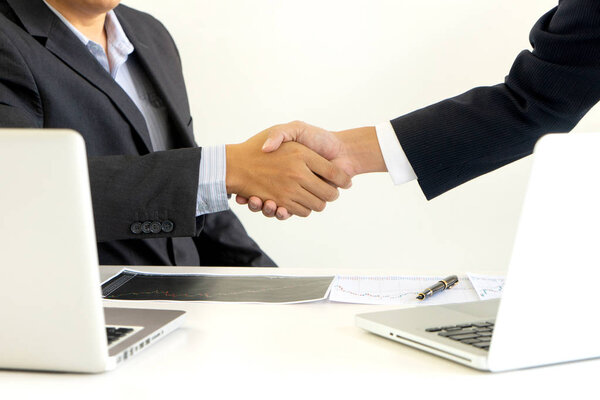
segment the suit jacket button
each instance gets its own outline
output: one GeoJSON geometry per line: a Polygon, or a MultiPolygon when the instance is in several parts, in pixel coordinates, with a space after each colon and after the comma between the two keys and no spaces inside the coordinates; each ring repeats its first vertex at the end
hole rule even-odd
{"type": "Polygon", "coordinates": [[[160,222],[155,221],[151,223],[150,230],[153,234],[157,234],[161,232],[162,228],[162,226],[160,222]]]}
{"type": "Polygon", "coordinates": [[[149,221],[145,221],[142,225],[141,228],[143,233],[147,234],[151,232],[151,224],[153,224],[149,221]]]}
{"type": "Polygon", "coordinates": [[[174,228],[174,224],[173,222],[169,220],[166,220],[162,222],[162,230],[163,232],[168,233],[172,232],[174,228]]]}
{"type": "Polygon", "coordinates": [[[138,234],[142,232],[142,223],[140,222],[134,222],[130,227],[131,232],[135,234],[138,234]]]}

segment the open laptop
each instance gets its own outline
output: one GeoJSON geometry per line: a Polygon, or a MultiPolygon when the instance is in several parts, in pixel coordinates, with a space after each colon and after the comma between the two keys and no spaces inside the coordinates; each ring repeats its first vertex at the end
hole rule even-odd
{"type": "Polygon", "coordinates": [[[0,270],[2,285],[0,292],[0,368],[84,372],[99,372],[111,369],[172,331],[183,322],[184,312],[173,310],[102,308],[97,252],[85,146],[82,138],[77,132],[60,130],[0,130],[0,270]]]}
{"type": "Polygon", "coordinates": [[[478,369],[493,371],[502,371],[600,357],[600,314],[597,309],[600,304],[600,156],[600,134],[550,134],[540,139],[535,147],[531,174],[501,300],[495,300],[439,306],[429,306],[356,315],[356,324],[360,327],[387,338],[478,369]]]}

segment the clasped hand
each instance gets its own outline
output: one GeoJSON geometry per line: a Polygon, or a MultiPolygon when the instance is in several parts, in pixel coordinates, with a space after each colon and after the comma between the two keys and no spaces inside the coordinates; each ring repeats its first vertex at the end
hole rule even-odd
{"type": "Polygon", "coordinates": [[[256,135],[245,142],[227,146],[226,184],[227,192],[238,194],[238,202],[252,197],[253,201],[260,199],[268,200],[285,210],[284,218],[291,214],[306,217],[313,211],[322,211],[328,202],[335,200],[339,195],[338,188],[347,188],[351,186],[351,177],[345,170],[304,145],[295,142],[283,143],[284,137],[276,146],[276,151],[269,152],[267,139],[278,138],[283,131],[296,134],[301,123],[291,123],[270,128],[256,135]]]}

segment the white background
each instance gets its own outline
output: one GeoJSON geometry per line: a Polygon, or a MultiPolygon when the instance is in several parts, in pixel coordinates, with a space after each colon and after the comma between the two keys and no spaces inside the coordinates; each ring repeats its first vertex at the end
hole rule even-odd
{"type": "MultiPolygon", "coordinates": [[[[237,143],[276,123],[298,119],[333,130],[365,126],[388,120],[476,87],[501,83],[519,51],[530,48],[527,35],[538,18],[557,4],[557,0],[301,0],[175,0],[128,0],[124,4],[149,12],[163,22],[174,37],[181,53],[198,144],[237,143]]],[[[528,158],[464,185],[432,201],[426,201],[416,182],[394,187],[387,173],[355,177],[353,188],[346,191],[322,213],[282,222],[251,213],[231,200],[231,205],[255,240],[282,267],[397,268],[400,274],[403,268],[454,272],[496,270],[507,266],[528,171],[528,158]]],[[[577,126],[576,131],[600,131],[600,110],[596,108],[577,126]]]]}

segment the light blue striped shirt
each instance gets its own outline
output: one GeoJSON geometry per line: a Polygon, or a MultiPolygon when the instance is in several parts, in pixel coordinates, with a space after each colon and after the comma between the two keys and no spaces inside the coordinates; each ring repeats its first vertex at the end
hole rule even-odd
{"type": "MultiPolygon", "coordinates": [[[[129,55],[134,51],[134,47],[128,39],[120,24],[116,15],[112,10],[107,13],[105,24],[105,29],[107,36],[107,55],[101,45],[90,40],[79,31],[61,14],[44,0],[46,4],[86,47],[102,66],[122,88],[136,105],[145,119],[154,151],[167,150],[173,148],[172,138],[169,134],[168,116],[166,107],[145,73],[141,67],[133,58],[129,59],[129,55]]],[[[229,208],[225,182],[226,174],[226,153],[224,145],[206,147],[202,148],[196,209],[196,216],[225,210],[229,208]]]]}

